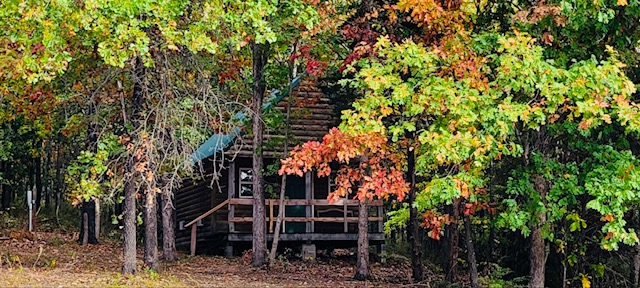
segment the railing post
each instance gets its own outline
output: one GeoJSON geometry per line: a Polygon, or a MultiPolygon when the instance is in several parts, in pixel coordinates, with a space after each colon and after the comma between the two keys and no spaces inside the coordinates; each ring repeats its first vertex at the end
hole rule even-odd
{"type": "Polygon", "coordinates": [[[347,203],[348,201],[346,196],[343,200],[343,215],[344,229],[344,233],[348,233],[348,229],[347,214],[348,208],[347,203]]]}
{"type": "Polygon", "coordinates": [[[197,224],[192,224],[191,229],[191,239],[190,246],[191,256],[195,256],[197,239],[196,237],[197,235],[197,224]]]}
{"type": "Polygon", "coordinates": [[[273,199],[268,199],[269,203],[269,233],[274,233],[274,224],[273,220],[274,214],[273,199]]]}
{"type": "Polygon", "coordinates": [[[383,220],[378,221],[378,233],[383,233],[384,229],[384,218],[383,205],[379,205],[377,208],[378,212],[377,211],[377,216],[382,218],[383,220]]]}

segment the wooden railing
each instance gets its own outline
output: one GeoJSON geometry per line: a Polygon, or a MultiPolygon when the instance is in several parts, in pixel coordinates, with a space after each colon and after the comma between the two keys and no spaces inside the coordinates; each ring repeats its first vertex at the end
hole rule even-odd
{"type": "Polygon", "coordinates": [[[194,224],[217,211],[226,205],[230,203],[229,198],[221,203],[190,222],[185,225],[185,227],[187,227],[191,226],[190,247],[191,256],[194,256],[195,254],[197,239],[197,225],[194,225],[194,224]]]}
{"type": "MultiPolygon", "coordinates": [[[[348,233],[348,223],[358,223],[358,217],[353,217],[353,210],[348,209],[359,206],[359,200],[349,199],[342,199],[332,203],[325,199],[286,199],[283,206],[306,206],[306,217],[283,217],[283,223],[290,222],[304,222],[308,224],[305,233],[314,233],[315,222],[338,223],[344,223],[344,233],[348,233]],[[319,216],[319,214],[327,212],[341,212],[342,216],[331,217],[319,216]],[[317,207],[325,207],[319,209],[317,207]]],[[[253,199],[237,198],[232,198],[224,201],[218,205],[186,224],[185,227],[191,226],[190,247],[191,256],[195,255],[197,239],[197,222],[214,213],[229,204],[229,211],[233,211],[233,207],[237,205],[246,206],[253,206],[253,199]]],[[[273,233],[275,223],[277,215],[274,215],[275,207],[280,205],[280,199],[265,199],[265,205],[269,207],[269,213],[265,220],[269,222],[269,233],[273,233]]],[[[382,232],[383,223],[382,210],[383,204],[382,200],[374,200],[367,203],[368,207],[376,207],[377,211],[376,216],[369,216],[367,221],[374,222],[378,222],[378,229],[382,232]]],[[[229,232],[233,233],[236,232],[233,224],[241,222],[253,222],[253,217],[237,217],[231,212],[228,215],[229,232]]]]}
{"type": "MultiPolygon", "coordinates": [[[[348,208],[359,206],[359,200],[349,199],[342,199],[331,203],[325,199],[286,199],[283,206],[306,206],[306,217],[284,217],[282,222],[303,222],[308,223],[305,233],[314,233],[314,222],[344,223],[343,233],[348,233],[348,223],[358,223],[358,217],[353,217],[353,211],[348,208]],[[342,216],[334,217],[323,217],[315,214],[332,211],[335,212],[342,212],[342,216]],[[326,208],[317,209],[318,206],[326,208]]],[[[274,216],[274,207],[281,205],[279,199],[265,199],[265,205],[269,207],[269,213],[265,220],[269,222],[269,233],[273,233],[274,225],[277,215],[274,216]]],[[[378,222],[380,231],[382,231],[383,220],[382,213],[382,208],[383,204],[382,200],[373,200],[368,203],[368,206],[377,208],[377,216],[368,216],[368,221],[374,222],[378,222]]],[[[253,217],[235,217],[235,215],[229,215],[230,232],[234,232],[234,223],[243,222],[253,222],[253,217]]],[[[229,200],[229,205],[253,205],[253,199],[233,198],[229,200]]]]}

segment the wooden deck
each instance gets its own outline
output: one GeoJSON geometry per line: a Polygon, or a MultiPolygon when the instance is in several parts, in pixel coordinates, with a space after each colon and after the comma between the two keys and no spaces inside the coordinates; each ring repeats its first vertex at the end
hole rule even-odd
{"type": "MultiPolygon", "coordinates": [[[[355,227],[358,220],[357,210],[360,200],[343,199],[330,204],[328,200],[312,199],[286,199],[283,206],[303,206],[306,217],[284,217],[282,226],[284,231],[288,223],[305,223],[304,231],[299,231],[292,233],[280,233],[280,241],[357,241],[358,235],[355,227]],[[330,225],[333,230],[328,233],[326,228],[330,225]],[[318,233],[315,229],[324,231],[318,233]]],[[[251,242],[253,238],[250,228],[254,218],[250,215],[236,216],[235,211],[252,211],[253,199],[232,198],[226,200],[189,222],[185,227],[191,227],[191,237],[190,246],[192,255],[195,255],[197,239],[197,222],[212,215],[219,210],[228,211],[228,223],[229,233],[227,237],[227,242],[251,242]],[[236,224],[245,224],[245,229],[237,229],[236,224]]],[[[379,200],[369,202],[369,241],[384,241],[383,226],[383,202],[379,200]]],[[[268,223],[267,241],[272,241],[274,228],[277,217],[277,211],[280,207],[280,199],[267,199],[264,204],[267,208],[268,214],[264,221],[268,223]]]]}
{"type": "MultiPolygon", "coordinates": [[[[357,241],[358,237],[358,233],[339,233],[335,234],[321,233],[298,233],[292,234],[288,233],[284,233],[279,235],[280,241],[357,241]]],[[[237,242],[252,241],[253,237],[251,233],[235,233],[228,235],[228,241],[233,242],[237,242]]],[[[369,233],[369,241],[384,241],[384,233],[369,233]]],[[[273,234],[267,234],[267,241],[273,241],[273,234]]]]}

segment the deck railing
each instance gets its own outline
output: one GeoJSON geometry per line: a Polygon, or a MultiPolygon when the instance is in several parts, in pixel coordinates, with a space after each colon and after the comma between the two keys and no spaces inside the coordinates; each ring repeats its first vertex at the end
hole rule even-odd
{"type": "MultiPolygon", "coordinates": [[[[349,199],[341,199],[333,203],[329,203],[327,199],[286,199],[283,206],[305,206],[306,214],[304,217],[283,217],[283,223],[290,222],[303,222],[308,224],[305,233],[314,233],[315,222],[344,223],[344,233],[348,233],[348,223],[358,223],[358,217],[354,217],[353,210],[349,207],[357,207],[359,204],[359,200],[349,199]],[[337,212],[341,212],[342,216],[319,216],[329,211],[337,212]]],[[[275,208],[280,205],[280,199],[266,199],[264,204],[268,207],[269,212],[265,219],[269,224],[269,233],[273,233],[274,228],[277,217],[277,213],[275,213],[275,208]]],[[[382,231],[383,220],[382,213],[382,208],[383,204],[382,200],[375,200],[367,202],[369,207],[375,207],[377,211],[375,216],[368,216],[369,222],[378,222],[380,231],[382,231]]],[[[245,222],[253,222],[253,217],[238,217],[230,214],[229,217],[230,232],[235,232],[234,223],[245,222]]],[[[232,205],[245,206],[252,206],[253,199],[233,198],[229,200],[230,208],[232,205]]]]}
{"type": "MultiPolygon", "coordinates": [[[[348,209],[359,206],[359,200],[351,199],[341,199],[332,203],[325,199],[286,199],[283,206],[305,206],[305,217],[283,217],[283,224],[287,222],[307,223],[305,233],[314,233],[315,225],[316,222],[334,223],[343,223],[343,232],[348,234],[348,223],[358,223],[358,217],[353,215],[354,209],[348,209]],[[328,212],[336,212],[341,213],[341,216],[319,216],[328,212]]],[[[191,255],[195,255],[197,236],[197,222],[219,210],[228,204],[229,210],[228,217],[229,233],[235,233],[235,223],[246,223],[253,222],[253,217],[236,217],[233,211],[236,206],[253,206],[253,199],[241,198],[232,198],[226,200],[193,220],[185,225],[185,227],[191,226],[191,238],[190,245],[191,255]]],[[[277,214],[274,212],[276,207],[280,206],[280,199],[265,199],[265,206],[269,208],[268,215],[264,218],[269,224],[269,233],[273,233],[277,214]]],[[[383,230],[383,204],[382,200],[368,201],[367,206],[376,208],[376,216],[368,216],[368,222],[377,222],[379,232],[383,230]]]]}
{"type": "Polygon", "coordinates": [[[229,203],[229,198],[221,203],[198,217],[185,225],[185,227],[187,227],[191,226],[190,248],[191,256],[194,256],[195,254],[197,239],[197,227],[196,223],[201,220],[217,211],[229,203]]]}

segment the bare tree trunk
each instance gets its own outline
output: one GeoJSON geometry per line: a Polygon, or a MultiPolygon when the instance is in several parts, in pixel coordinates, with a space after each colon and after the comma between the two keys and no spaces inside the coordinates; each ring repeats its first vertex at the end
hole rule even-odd
{"type": "Polygon", "coordinates": [[[410,209],[410,216],[407,228],[407,238],[411,245],[412,275],[414,282],[421,282],[423,279],[423,272],[421,260],[421,248],[419,236],[418,213],[417,209],[413,206],[416,196],[416,191],[415,184],[416,179],[415,174],[415,152],[411,146],[407,151],[408,161],[408,166],[407,177],[410,184],[410,188],[408,200],[410,209]]]}
{"type": "Polygon", "coordinates": [[[465,230],[465,237],[467,249],[469,268],[470,280],[471,288],[479,288],[478,279],[478,275],[477,264],[474,247],[472,236],[472,233],[470,219],[468,215],[463,215],[464,224],[465,230]]]}
{"type": "MultiPolygon", "coordinates": [[[[546,216],[544,212],[538,212],[537,216],[538,220],[536,224],[532,227],[531,232],[530,277],[529,288],[542,288],[545,284],[545,269],[546,259],[545,242],[542,233],[542,226],[546,221],[546,216]]],[[[546,182],[542,175],[536,175],[534,179],[534,188],[540,194],[541,200],[546,198],[547,187],[546,182]]]]}
{"type": "Polygon", "coordinates": [[[156,193],[154,190],[155,185],[148,188],[145,194],[145,231],[144,244],[145,242],[144,251],[144,260],[145,266],[156,271],[158,268],[158,248],[157,225],[157,216],[156,193]]]}
{"type": "Polygon", "coordinates": [[[451,217],[450,216],[451,222],[446,228],[447,240],[446,250],[447,255],[446,264],[447,271],[446,278],[447,281],[454,282],[457,275],[459,248],[458,250],[459,236],[458,225],[459,211],[458,207],[459,207],[460,200],[456,199],[452,205],[450,205],[451,217]]]}
{"type": "Polygon", "coordinates": [[[370,279],[369,258],[369,250],[368,227],[368,207],[365,200],[360,200],[358,208],[359,213],[358,220],[358,244],[357,255],[356,272],[354,278],[356,280],[366,280],[370,279]]]}
{"type": "Polygon", "coordinates": [[[162,210],[163,240],[163,257],[165,261],[169,262],[173,262],[177,259],[176,255],[175,238],[173,215],[174,213],[171,196],[171,191],[172,190],[168,189],[162,193],[162,210]]]}
{"type": "Polygon", "coordinates": [[[252,42],[253,72],[252,70],[254,80],[252,100],[253,118],[252,132],[253,136],[253,216],[252,233],[253,237],[252,248],[253,257],[252,262],[253,266],[260,266],[265,265],[267,248],[266,244],[265,199],[262,174],[263,162],[262,148],[263,140],[262,106],[265,89],[265,85],[263,71],[267,60],[268,48],[252,42]]]}

